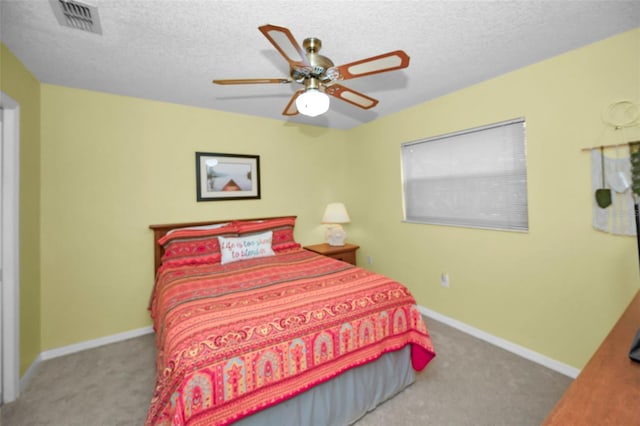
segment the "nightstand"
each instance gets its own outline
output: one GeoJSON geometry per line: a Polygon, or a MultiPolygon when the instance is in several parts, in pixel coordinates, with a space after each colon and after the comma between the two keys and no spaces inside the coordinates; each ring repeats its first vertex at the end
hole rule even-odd
{"type": "Polygon", "coordinates": [[[307,246],[304,247],[304,249],[312,251],[322,255],[346,262],[356,266],[356,251],[360,247],[357,245],[347,243],[343,246],[331,246],[326,243],[322,243],[324,244],[319,244],[307,246]]]}

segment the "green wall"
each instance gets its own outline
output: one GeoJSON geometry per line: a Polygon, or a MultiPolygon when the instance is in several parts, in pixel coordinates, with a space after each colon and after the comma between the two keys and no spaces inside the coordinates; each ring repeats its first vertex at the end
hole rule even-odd
{"type": "Polygon", "coordinates": [[[350,133],[351,143],[346,146],[350,160],[348,206],[352,218],[351,235],[362,247],[359,260],[363,265],[367,255],[374,259],[371,268],[406,283],[422,306],[577,368],[582,367],[639,288],[638,256],[635,237],[615,236],[596,231],[592,227],[592,197],[589,153],[581,148],[640,139],[640,128],[606,132],[600,114],[612,102],[628,99],[640,102],[640,33],[638,29],[513,72],[359,127],[350,133]],[[518,117],[526,117],[526,132],[530,228],[528,233],[507,232],[403,223],[400,148],[401,143],[518,117]],[[440,286],[440,274],[447,272],[450,277],[450,289],[440,286]]]}
{"type": "Polygon", "coordinates": [[[147,305],[153,283],[152,234],[149,224],[298,214],[296,237],[305,244],[322,240],[321,214],[327,202],[343,199],[345,163],[341,152],[346,141],[344,132],[246,116],[42,84],[42,222],[41,226],[42,262],[42,350],[50,349],[150,325],[147,305]],[[196,202],[195,151],[260,155],[261,199],[217,202],[196,202]]]}
{"type": "Polygon", "coordinates": [[[19,286],[20,298],[20,373],[22,375],[42,350],[40,331],[41,302],[40,277],[40,84],[33,76],[1,42],[0,44],[0,89],[20,104],[20,213],[19,217],[20,223],[19,239],[20,243],[20,282],[19,286]]]}

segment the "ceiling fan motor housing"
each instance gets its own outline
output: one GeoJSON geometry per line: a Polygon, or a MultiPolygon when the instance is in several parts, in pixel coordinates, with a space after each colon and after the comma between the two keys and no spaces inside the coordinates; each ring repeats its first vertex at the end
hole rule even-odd
{"type": "Polygon", "coordinates": [[[334,80],[336,76],[331,76],[333,74],[326,72],[335,66],[333,62],[328,58],[318,53],[322,45],[321,39],[311,37],[313,38],[308,38],[303,41],[303,46],[306,51],[306,55],[309,61],[310,67],[292,67],[290,74],[293,79],[299,83],[305,83],[305,80],[309,78],[314,78],[324,82],[328,82],[334,80]]]}

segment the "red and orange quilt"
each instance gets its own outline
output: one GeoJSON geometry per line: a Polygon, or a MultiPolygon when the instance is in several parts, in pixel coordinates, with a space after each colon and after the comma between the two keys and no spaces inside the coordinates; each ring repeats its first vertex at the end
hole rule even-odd
{"type": "Polygon", "coordinates": [[[270,257],[257,258],[223,265],[219,263],[161,268],[158,274],[150,306],[157,342],[156,386],[146,421],[147,425],[220,425],[227,424],[292,397],[349,369],[377,359],[386,353],[411,344],[412,364],[416,370],[422,370],[435,355],[430,337],[412,295],[403,285],[381,275],[301,249],[292,249],[270,257]]]}

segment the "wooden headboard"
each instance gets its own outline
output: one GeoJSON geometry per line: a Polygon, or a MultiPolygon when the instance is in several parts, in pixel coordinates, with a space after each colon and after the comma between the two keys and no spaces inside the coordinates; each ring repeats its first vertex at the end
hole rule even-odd
{"type": "Polygon", "coordinates": [[[258,218],[239,219],[227,220],[220,220],[196,222],[180,223],[166,224],[150,225],[149,227],[154,233],[153,243],[154,247],[154,277],[160,265],[162,257],[164,253],[164,249],[158,242],[159,239],[165,235],[172,229],[196,226],[200,226],[231,222],[234,220],[245,220],[249,221],[254,220],[258,220],[277,219],[281,218],[292,217],[292,215],[287,216],[268,217],[258,218]]]}

